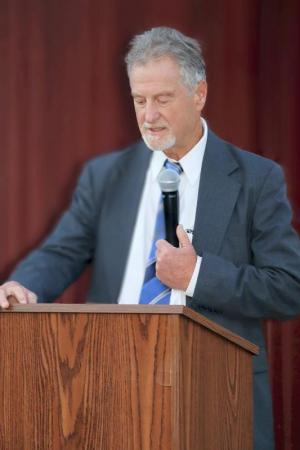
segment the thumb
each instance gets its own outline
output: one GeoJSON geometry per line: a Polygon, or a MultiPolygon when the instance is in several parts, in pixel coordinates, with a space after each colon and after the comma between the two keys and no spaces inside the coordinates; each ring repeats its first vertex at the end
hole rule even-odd
{"type": "Polygon", "coordinates": [[[179,241],[180,247],[186,247],[191,246],[191,243],[188,235],[184,229],[182,225],[178,225],[176,231],[177,236],[179,241]]]}

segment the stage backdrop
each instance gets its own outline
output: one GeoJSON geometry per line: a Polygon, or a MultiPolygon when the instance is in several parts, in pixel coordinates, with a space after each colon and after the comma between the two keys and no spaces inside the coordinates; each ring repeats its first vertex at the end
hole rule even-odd
{"type": "MultiPolygon", "coordinates": [[[[298,110],[300,102],[300,2],[296,0],[164,0],[47,0],[0,0],[0,268],[0,278],[3,282],[16,262],[44,238],[67,205],[82,164],[91,157],[132,143],[138,136],[122,58],[131,35],[150,27],[161,25],[173,26],[202,40],[208,69],[209,96],[204,115],[213,129],[223,137],[242,147],[274,159],[283,165],[295,214],[295,227],[300,231],[300,196],[299,181],[300,163],[298,110]]],[[[287,323],[271,322],[266,325],[275,408],[277,450],[300,449],[300,321],[295,320],[287,323]]],[[[88,279],[88,272],[63,295],[63,301],[84,300],[88,279]]]]}

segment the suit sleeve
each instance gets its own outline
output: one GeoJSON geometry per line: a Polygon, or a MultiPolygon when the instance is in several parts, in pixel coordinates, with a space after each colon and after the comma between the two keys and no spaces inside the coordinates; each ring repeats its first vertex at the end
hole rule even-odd
{"type": "Polygon", "coordinates": [[[251,224],[250,241],[250,258],[249,263],[238,265],[220,255],[203,252],[201,267],[191,305],[202,306],[222,313],[253,318],[268,318],[285,319],[290,318],[300,313],[300,250],[299,239],[291,224],[291,209],[288,202],[283,174],[279,166],[273,165],[265,180],[257,197],[251,224]]]}
{"type": "Polygon", "coordinates": [[[62,216],[54,230],[41,246],[22,261],[11,275],[9,279],[17,281],[37,294],[39,302],[50,302],[59,296],[81,273],[85,267],[92,259],[95,242],[95,230],[97,219],[97,209],[95,205],[94,193],[91,170],[87,164],[80,177],[70,207],[62,216]]]}

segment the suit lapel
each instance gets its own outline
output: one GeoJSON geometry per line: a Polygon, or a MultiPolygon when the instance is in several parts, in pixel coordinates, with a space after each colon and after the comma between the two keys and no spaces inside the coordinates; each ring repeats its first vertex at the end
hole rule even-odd
{"type": "Polygon", "coordinates": [[[198,197],[197,207],[194,230],[193,243],[199,255],[206,251],[217,254],[220,248],[226,229],[234,208],[240,189],[240,184],[235,174],[239,166],[229,150],[229,145],[220,139],[209,130],[207,143],[202,168],[198,197]]]}
{"type": "Polygon", "coordinates": [[[122,160],[122,164],[116,171],[115,181],[111,188],[109,197],[111,201],[106,215],[107,221],[105,232],[105,240],[111,243],[111,247],[105,247],[105,259],[110,270],[113,275],[113,281],[110,285],[110,291],[109,298],[117,299],[125,269],[134,228],[147,170],[152,152],[146,148],[143,142],[140,142],[135,150],[133,151],[122,160]]]}

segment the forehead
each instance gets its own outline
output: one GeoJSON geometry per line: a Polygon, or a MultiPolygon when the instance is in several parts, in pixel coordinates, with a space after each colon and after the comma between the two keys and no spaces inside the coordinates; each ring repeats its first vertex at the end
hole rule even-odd
{"type": "Polygon", "coordinates": [[[160,58],[150,60],[144,64],[138,64],[134,65],[129,74],[129,78],[131,89],[133,94],[137,91],[144,90],[167,89],[165,88],[174,89],[177,87],[182,86],[182,82],[179,65],[172,57],[165,56],[160,58]]]}

